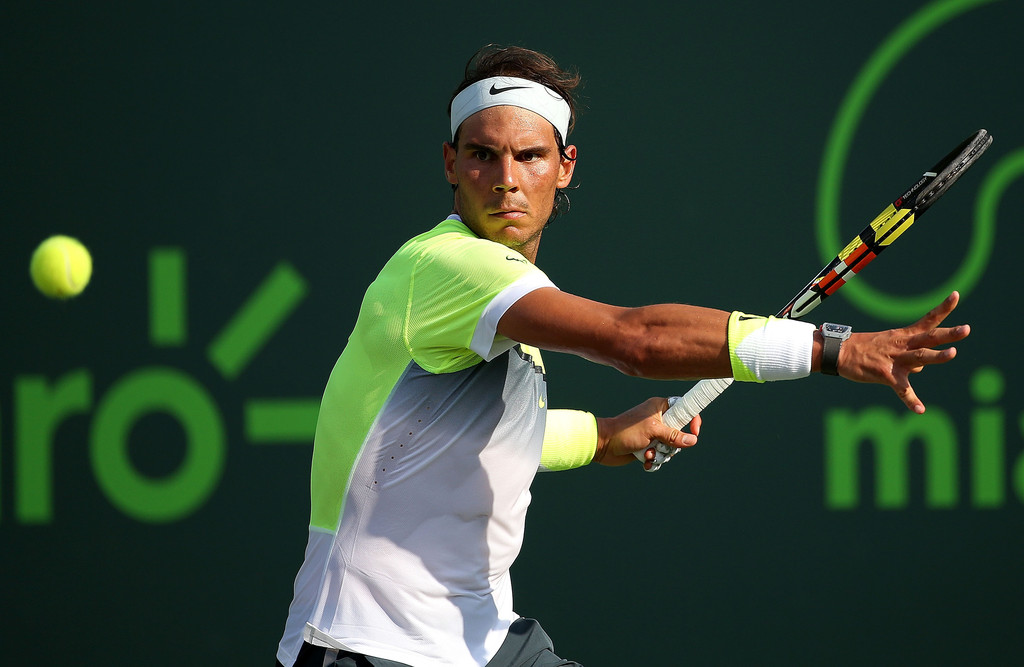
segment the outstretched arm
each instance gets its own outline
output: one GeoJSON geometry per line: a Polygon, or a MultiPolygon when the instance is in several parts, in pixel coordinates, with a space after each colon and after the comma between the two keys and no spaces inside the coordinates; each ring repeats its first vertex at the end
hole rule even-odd
{"type": "MultiPolygon", "coordinates": [[[[567,352],[616,368],[629,375],[657,379],[730,378],[733,374],[729,352],[728,330],[729,312],[679,304],[666,304],[633,308],[623,308],[592,301],[551,288],[542,288],[523,296],[505,312],[498,324],[498,332],[513,340],[548,350],[567,352]]],[[[924,366],[949,361],[956,355],[955,349],[934,349],[963,339],[971,332],[967,325],[943,328],[939,326],[957,305],[960,296],[955,292],[912,326],[886,331],[854,334],[843,344],[839,359],[839,373],[850,380],[883,384],[892,387],[903,402],[915,412],[924,412],[924,407],[910,386],[909,375],[921,371],[924,366]]],[[[820,369],[822,345],[821,333],[814,332],[810,363],[812,372],[820,369]]]]}

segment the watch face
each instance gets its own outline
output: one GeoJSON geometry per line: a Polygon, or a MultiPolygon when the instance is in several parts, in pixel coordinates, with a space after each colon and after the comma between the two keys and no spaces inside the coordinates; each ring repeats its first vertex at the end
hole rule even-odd
{"type": "Polygon", "coordinates": [[[849,334],[853,328],[847,325],[842,325],[830,323],[824,323],[822,326],[823,333],[838,337],[849,334]]]}

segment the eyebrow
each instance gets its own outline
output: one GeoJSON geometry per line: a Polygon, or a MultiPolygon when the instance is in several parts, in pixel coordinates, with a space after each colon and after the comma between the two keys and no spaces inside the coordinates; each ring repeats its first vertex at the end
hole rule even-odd
{"type": "MultiPolygon", "coordinates": [[[[535,153],[541,155],[545,155],[551,152],[550,147],[541,145],[539,146],[525,147],[516,151],[517,154],[528,153],[535,153]]],[[[465,150],[474,151],[480,150],[491,153],[497,153],[497,150],[492,146],[484,145],[471,142],[464,143],[465,150]]]]}

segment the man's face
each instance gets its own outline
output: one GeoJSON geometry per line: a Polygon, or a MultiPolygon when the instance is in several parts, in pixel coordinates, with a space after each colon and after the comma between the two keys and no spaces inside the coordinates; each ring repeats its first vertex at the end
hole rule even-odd
{"type": "MultiPolygon", "coordinates": [[[[467,118],[460,127],[457,150],[446,143],[443,149],[447,180],[458,187],[455,194],[455,209],[465,224],[479,236],[518,250],[531,261],[535,261],[540,235],[552,212],[556,190],[568,186],[572,177],[574,162],[563,158],[559,153],[552,124],[539,115],[529,110],[511,106],[496,106],[481,111],[467,118]]],[[[571,159],[576,157],[576,146],[566,146],[566,153],[571,159]]]]}

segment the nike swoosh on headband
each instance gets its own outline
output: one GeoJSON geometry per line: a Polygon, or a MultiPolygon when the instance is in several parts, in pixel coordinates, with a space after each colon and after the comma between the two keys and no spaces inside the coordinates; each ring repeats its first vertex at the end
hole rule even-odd
{"type": "Polygon", "coordinates": [[[528,86],[511,86],[499,88],[495,84],[490,87],[489,93],[491,96],[495,95],[512,90],[521,89],[528,89],[528,86]]]}
{"type": "Polygon", "coordinates": [[[450,128],[453,141],[462,122],[472,115],[484,109],[496,106],[515,106],[534,112],[549,121],[564,140],[567,135],[572,117],[571,109],[568,102],[556,91],[532,80],[515,77],[498,76],[486,78],[469,85],[453,98],[450,108],[450,128]]]}

